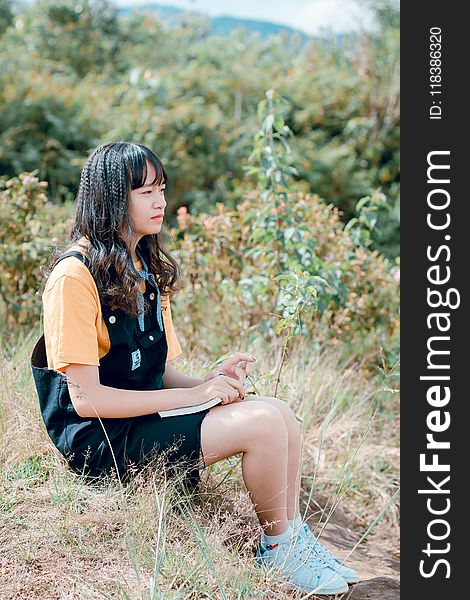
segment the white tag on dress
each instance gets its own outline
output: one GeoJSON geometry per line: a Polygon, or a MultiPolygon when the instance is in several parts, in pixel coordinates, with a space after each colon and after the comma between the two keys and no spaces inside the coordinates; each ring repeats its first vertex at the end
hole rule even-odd
{"type": "Polygon", "coordinates": [[[137,349],[137,350],[131,353],[132,365],[131,370],[134,370],[141,366],[141,354],[140,349],[137,349]]]}

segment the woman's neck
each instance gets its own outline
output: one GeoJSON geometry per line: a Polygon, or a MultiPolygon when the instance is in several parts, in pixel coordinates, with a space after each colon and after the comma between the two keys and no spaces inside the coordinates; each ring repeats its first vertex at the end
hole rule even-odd
{"type": "Polygon", "coordinates": [[[140,238],[135,238],[131,240],[128,240],[124,239],[126,245],[129,253],[133,262],[136,263],[136,262],[140,262],[140,260],[137,253],[137,246],[141,238],[139,237],[140,238]]]}

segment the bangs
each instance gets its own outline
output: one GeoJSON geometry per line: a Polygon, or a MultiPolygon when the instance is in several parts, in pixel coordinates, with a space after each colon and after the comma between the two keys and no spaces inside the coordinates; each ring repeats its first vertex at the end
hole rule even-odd
{"type": "Polygon", "coordinates": [[[167,175],[162,163],[155,153],[146,147],[139,144],[133,144],[129,147],[125,160],[129,174],[129,178],[132,190],[140,188],[146,185],[156,185],[166,184],[167,180],[167,175]],[[155,176],[152,182],[146,182],[148,173],[147,162],[154,168],[155,176]]]}

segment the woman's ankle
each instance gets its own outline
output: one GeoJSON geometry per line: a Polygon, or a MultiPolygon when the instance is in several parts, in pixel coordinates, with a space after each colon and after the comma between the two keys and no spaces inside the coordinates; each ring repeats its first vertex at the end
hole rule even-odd
{"type": "Polygon", "coordinates": [[[284,541],[289,541],[292,536],[292,530],[290,526],[286,526],[288,527],[282,532],[278,534],[274,535],[268,535],[263,531],[261,535],[261,542],[265,545],[274,545],[280,543],[284,541]]]}
{"type": "Polygon", "coordinates": [[[297,530],[298,529],[302,526],[303,522],[300,512],[296,517],[292,519],[288,519],[288,522],[290,526],[293,530],[297,530]]]}

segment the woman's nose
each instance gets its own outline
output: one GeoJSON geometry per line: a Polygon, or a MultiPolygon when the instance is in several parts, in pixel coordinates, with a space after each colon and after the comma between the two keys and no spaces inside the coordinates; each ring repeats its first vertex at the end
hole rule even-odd
{"type": "Polygon", "coordinates": [[[163,195],[159,195],[154,199],[153,206],[156,208],[161,207],[165,208],[167,204],[165,199],[163,195]]]}

